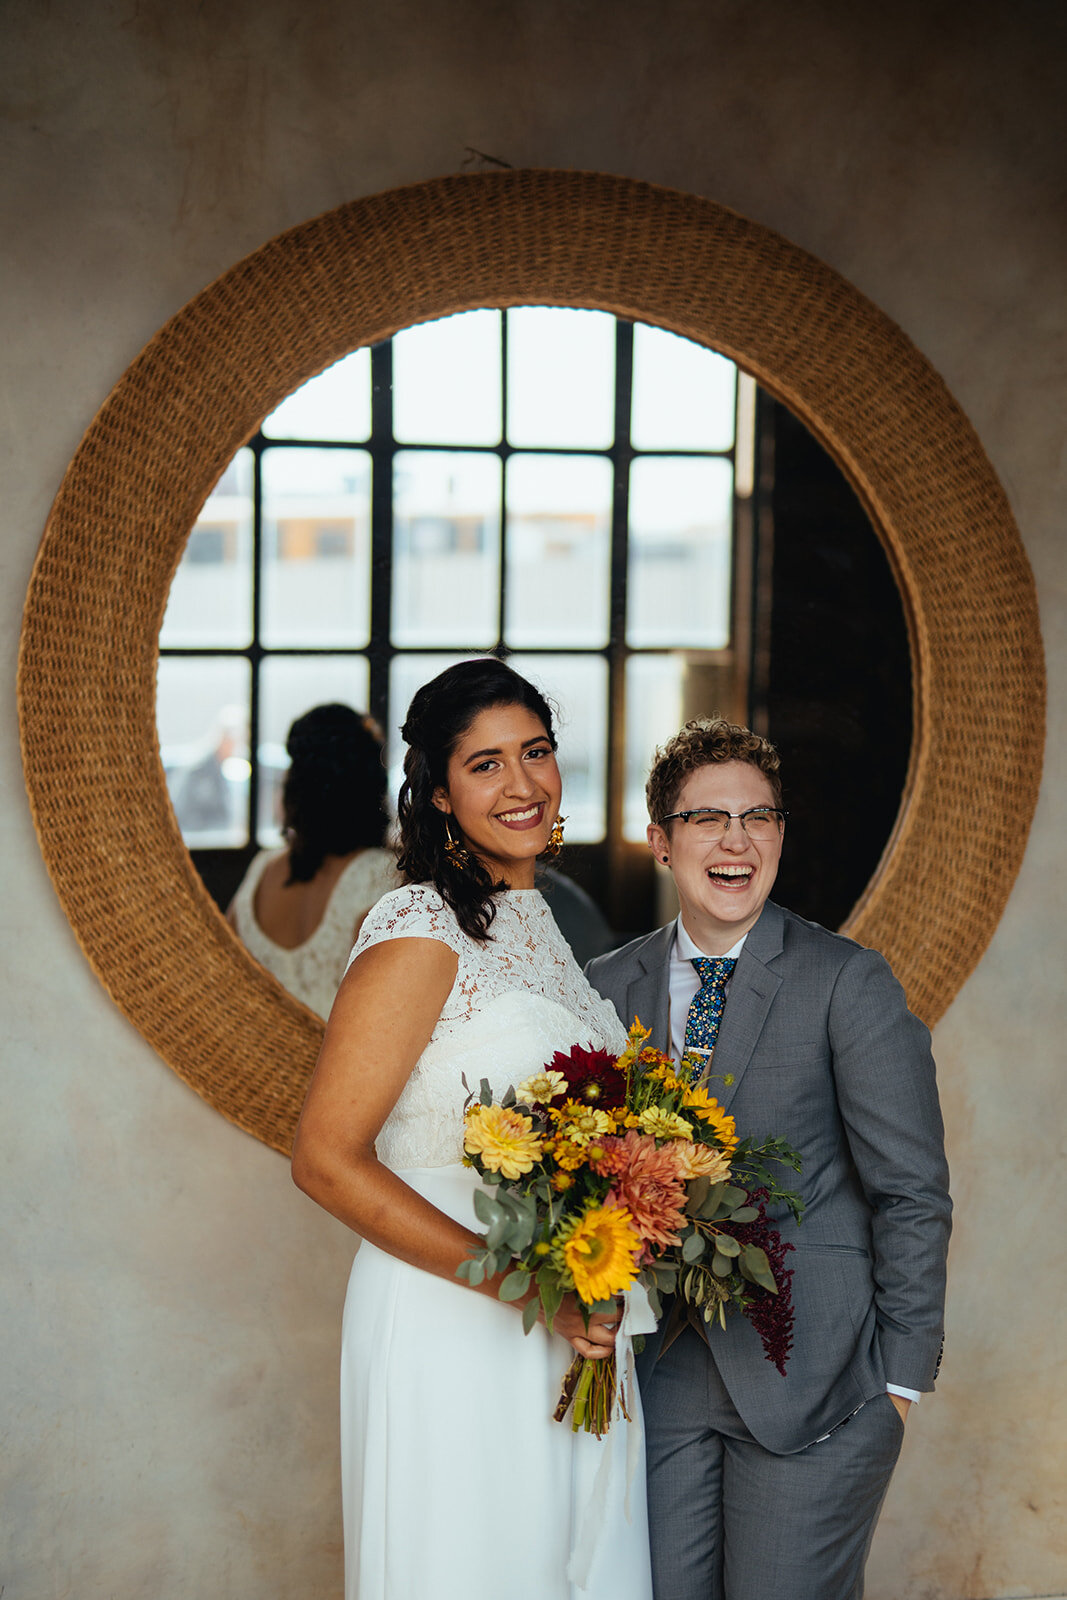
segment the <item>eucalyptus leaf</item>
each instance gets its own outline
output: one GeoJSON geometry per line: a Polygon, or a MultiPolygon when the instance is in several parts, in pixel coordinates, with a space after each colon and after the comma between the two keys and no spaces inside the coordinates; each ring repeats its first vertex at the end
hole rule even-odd
{"type": "Polygon", "coordinates": [[[769,1292],[777,1294],[778,1288],[770,1268],[766,1254],[760,1247],[750,1244],[743,1248],[740,1259],[741,1270],[745,1276],[769,1292]]]}
{"type": "Polygon", "coordinates": [[[488,1079],[483,1077],[480,1081],[480,1103],[484,1106],[490,1106],[493,1102],[493,1096],[488,1079]]]}
{"type": "Polygon", "coordinates": [[[498,1290],[498,1299],[507,1302],[518,1300],[529,1288],[529,1274],[522,1270],[517,1270],[508,1274],[501,1283],[498,1290]]]}
{"type": "Polygon", "coordinates": [[[509,1085],[509,1086],[500,1103],[503,1108],[508,1109],[515,1105],[517,1097],[514,1087],[509,1085]]]}
{"type": "Polygon", "coordinates": [[[747,1191],[732,1185],[724,1185],[720,1198],[723,1204],[727,1205],[732,1209],[745,1203],[748,1198],[747,1191]]]}
{"type": "Polygon", "coordinates": [[[728,1276],[733,1269],[734,1262],[717,1249],[712,1256],[711,1269],[714,1275],[721,1278],[728,1276]]]}
{"type": "Polygon", "coordinates": [[[697,1213],[706,1201],[711,1187],[710,1180],[705,1174],[692,1179],[688,1185],[688,1197],[686,1207],[687,1212],[691,1214],[697,1213]]]}
{"type": "Polygon", "coordinates": [[[529,1300],[523,1310],[522,1317],[522,1323],[524,1334],[529,1334],[537,1321],[541,1307],[539,1299],[535,1297],[529,1300]]]}
{"type": "Polygon", "coordinates": [[[662,1301],[656,1285],[647,1286],[646,1293],[650,1309],[657,1322],[662,1318],[663,1312],[662,1301]]]}
{"type": "Polygon", "coordinates": [[[468,1278],[470,1284],[472,1288],[477,1288],[485,1281],[485,1270],[480,1260],[475,1260],[471,1262],[468,1278]]]}
{"type": "Polygon", "coordinates": [[[743,1206],[734,1211],[731,1216],[731,1221],[738,1224],[744,1224],[754,1221],[758,1218],[759,1214],[758,1208],[749,1205],[743,1206]]]}
{"type": "Polygon", "coordinates": [[[503,1244],[511,1225],[508,1217],[504,1216],[492,1222],[487,1232],[486,1239],[487,1247],[491,1250],[495,1250],[503,1244]]]}
{"type": "Polygon", "coordinates": [[[742,1247],[739,1241],[727,1234],[718,1234],[716,1238],[716,1249],[720,1254],[730,1257],[735,1257],[740,1254],[742,1247]]]}
{"type": "Polygon", "coordinates": [[[537,1275],[537,1282],[547,1321],[551,1330],[551,1322],[561,1305],[564,1297],[564,1291],[554,1270],[542,1268],[537,1275]]]}
{"type": "Polygon", "coordinates": [[[698,1233],[694,1232],[684,1238],[682,1244],[682,1256],[683,1260],[690,1263],[700,1259],[704,1252],[705,1243],[703,1237],[698,1233]]]}
{"type": "Polygon", "coordinates": [[[474,1191],[473,1203],[475,1212],[480,1221],[488,1226],[505,1220],[506,1214],[499,1201],[487,1194],[483,1188],[479,1188],[474,1191]]]}
{"type": "Polygon", "coordinates": [[[465,1280],[468,1280],[473,1261],[472,1257],[460,1262],[455,1271],[455,1277],[465,1280]]]}

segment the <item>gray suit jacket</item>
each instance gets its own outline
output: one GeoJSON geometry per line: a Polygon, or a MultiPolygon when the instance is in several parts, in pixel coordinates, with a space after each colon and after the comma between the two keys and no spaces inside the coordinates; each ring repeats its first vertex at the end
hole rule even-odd
{"type": "MultiPolygon", "coordinates": [[[[780,1135],[798,1148],[804,1163],[797,1187],[807,1207],[799,1228],[788,1213],[777,1218],[783,1238],[793,1243],[794,1344],[783,1378],[765,1358],[759,1338],[744,1318],[734,1317],[707,1338],[734,1405],[757,1440],[775,1454],[789,1454],[812,1443],[891,1382],[920,1391],[933,1388],[942,1344],[945,1266],[951,1209],[940,1112],[927,1028],[907,1010],[903,992],[882,956],[768,902],[746,942],[731,981],[712,1066],[713,1075],[734,1075],[730,1088],[714,1081],[710,1089],[737,1120],[739,1136],[780,1135]]],[[[629,1026],[636,1014],[652,1031],[651,1043],[670,1053],[668,1030],[669,965],[674,923],[588,964],[587,977],[629,1026]]],[[[655,1362],[662,1331],[650,1339],[641,1363],[655,1362]]]]}

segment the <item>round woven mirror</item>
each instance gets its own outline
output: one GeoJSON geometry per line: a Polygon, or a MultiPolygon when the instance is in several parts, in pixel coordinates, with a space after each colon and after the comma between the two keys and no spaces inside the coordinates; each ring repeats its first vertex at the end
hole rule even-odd
{"type": "Polygon", "coordinates": [[[1043,733],[1043,666],[1032,577],[1002,489],[971,427],[935,372],[894,324],[829,268],[764,228],[697,197],[601,175],[529,171],[457,176],[355,202],[279,236],[208,287],[162,329],[127,371],[91,425],[66,475],[46,528],[26,603],[18,686],[25,773],[35,824],[54,884],[86,955],[116,1003],[177,1073],[228,1118],[277,1149],[287,1151],[321,1033],[321,1024],[247,956],[215,909],[185,850],[168,801],[154,724],[157,639],[171,579],[201,505],[233,453],[286,394],[346,353],[414,323],[477,307],[541,304],[596,308],[670,329],[735,359],[806,424],[846,473],[882,537],[905,603],[912,639],[915,732],[908,779],[894,836],[845,930],[885,953],[927,1023],[940,1017],[990,940],[1017,872],[1038,789],[1043,733]]]}

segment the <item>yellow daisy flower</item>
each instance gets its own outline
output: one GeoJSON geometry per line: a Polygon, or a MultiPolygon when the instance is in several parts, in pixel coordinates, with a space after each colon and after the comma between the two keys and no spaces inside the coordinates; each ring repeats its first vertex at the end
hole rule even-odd
{"type": "Polygon", "coordinates": [[[586,1155],[581,1146],[565,1138],[560,1137],[553,1141],[550,1148],[555,1157],[558,1166],[566,1171],[574,1171],[585,1163],[586,1155]]]}
{"type": "Polygon", "coordinates": [[[597,1138],[615,1132],[615,1120],[611,1114],[569,1099],[563,1108],[560,1126],[560,1134],[573,1144],[584,1145],[597,1138]]]}
{"type": "Polygon", "coordinates": [[[717,1138],[729,1155],[738,1145],[735,1119],[726,1113],[715,1099],[710,1097],[706,1088],[701,1086],[687,1089],[683,1099],[683,1108],[694,1114],[712,1127],[717,1138]]]}
{"type": "Polygon", "coordinates": [[[517,1088],[518,1098],[525,1103],[530,1104],[537,1103],[546,1104],[566,1089],[567,1081],[564,1073],[546,1068],[523,1081],[517,1088]]]}
{"type": "Polygon", "coordinates": [[[633,1226],[628,1212],[623,1208],[594,1207],[579,1218],[561,1246],[563,1261],[573,1277],[576,1293],[587,1304],[611,1298],[630,1287],[637,1275],[635,1257],[643,1243],[633,1226]]]}
{"type": "Polygon", "coordinates": [[[639,1115],[638,1124],[642,1131],[658,1139],[690,1139],[693,1132],[692,1124],[676,1113],[667,1111],[657,1107],[649,1107],[639,1115]]]}
{"type": "Polygon", "coordinates": [[[673,1072],[671,1064],[661,1063],[648,1071],[644,1076],[661,1083],[668,1092],[673,1092],[686,1086],[687,1080],[681,1079],[673,1072]]]}
{"type": "Polygon", "coordinates": [[[531,1118],[496,1105],[471,1107],[467,1114],[464,1147],[468,1154],[480,1154],[484,1166],[494,1172],[499,1171],[506,1179],[514,1179],[530,1171],[543,1152],[543,1141],[533,1132],[531,1118]]]}

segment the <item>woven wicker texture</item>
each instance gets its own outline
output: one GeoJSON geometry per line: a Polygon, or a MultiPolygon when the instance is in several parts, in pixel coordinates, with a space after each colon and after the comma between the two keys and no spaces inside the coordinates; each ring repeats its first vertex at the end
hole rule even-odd
{"type": "Polygon", "coordinates": [[[893,323],[825,265],[768,231],[704,199],[597,174],[520,171],[452,177],[354,202],[279,236],[204,290],[160,331],[124,375],[91,425],[66,475],[45,529],[25,608],[18,685],[24,764],[33,815],[50,875],[88,959],[118,1006],[181,1077],[231,1120],[279,1150],[288,1150],[322,1026],[246,955],[210,901],[185,851],[167,797],[155,726],[157,639],[171,579],[201,505],[232,454],[288,392],[347,352],[413,323],[476,307],[534,303],[600,308],[671,329],[733,357],[804,420],[849,476],[882,536],[905,600],[912,635],[916,730],[906,792],[892,841],[847,930],[889,957],[916,1011],[931,1023],[941,1015],[989,941],[1017,872],[1038,788],[1043,734],[1043,665],[1032,577],[1005,496],[970,425],[935,372],[893,323]]]}

